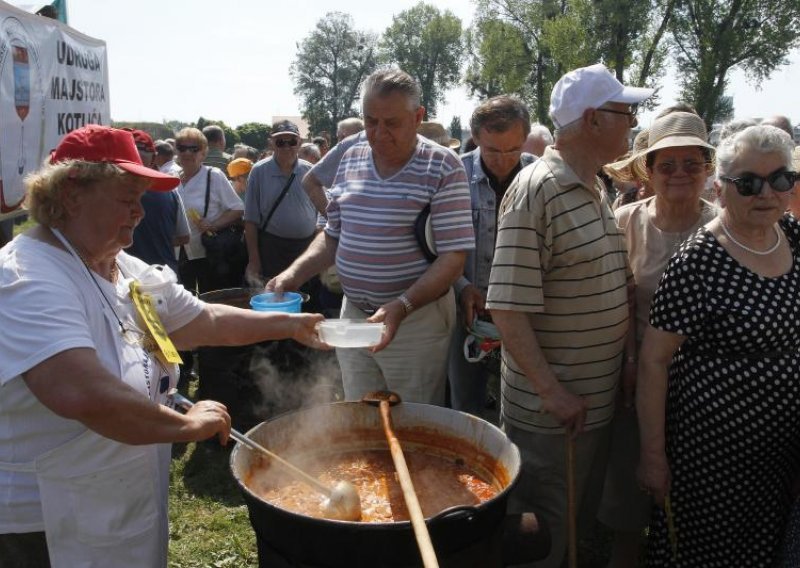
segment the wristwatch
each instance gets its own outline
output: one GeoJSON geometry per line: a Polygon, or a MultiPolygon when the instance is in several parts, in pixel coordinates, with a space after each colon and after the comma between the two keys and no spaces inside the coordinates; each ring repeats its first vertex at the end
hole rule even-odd
{"type": "Polygon", "coordinates": [[[397,299],[401,302],[404,308],[406,316],[414,310],[414,306],[408,298],[405,293],[400,295],[397,299]]]}

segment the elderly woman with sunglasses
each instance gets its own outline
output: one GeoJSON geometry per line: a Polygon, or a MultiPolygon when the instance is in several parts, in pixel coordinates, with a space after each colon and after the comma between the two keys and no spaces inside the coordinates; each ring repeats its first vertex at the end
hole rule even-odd
{"type": "Polygon", "coordinates": [[[696,113],[674,111],[656,119],[642,141],[638,138],[631,156],[605,167],[607,173],[616,179],[634,179],[643,181],[655,195],[618,208],[615,212],[618,225],[624,233],[635,284],[635,297],[620,393],[612,426],[610,454],[603,495],[597,518],[615,532],[611,566],[618,568],[637,565],[642,532],[648,525],[652,503],[649,497],[637,487],[635,474],[639,456],[639,441],[636,412],[632,405],[636,384],[636,361],[648,320],[651,299],[670,258],[686,239],[716,215],[716,207],[700,198],[711,167],[713,148],[707,141],[707,132],[703,121],[696,113]]]}
{"type": "Polygon", "coordinates": [[[218,435],[224,444],[230,431],[230,418],[223,404],[201,400],[184,415],[168,407],[170,392],[178,380],[176,349],[205,345],[239,345],[290,337],[315,347],[321,346],[314,327],[323,318],[312,314],[270,314],[204,303],[181,287],[169,267],[148,265],[124,252],[144,211],[140,201],[146,190],[168,192],[179,180],[142,165],[130,132],[92,124],[68,134],[40,170],[26,179],[30,213],[38,223],[0,251],[0,387],[0,566],[17,568],[84,567],[160,568],[167,565],[167,498],[171,442],[199,441],[218,435]]]}
{"type": "Polygon", "coordinates": [[[217,289],[241,286],[244,268],[233,274],[222,269],[227,267],[212,266],[208,261],[201,235],[206,232],[218,232],[232,225],[241,224],[244,209],[244,205],[224,173],[220,169],[202,164],[208,152],[208,142],[202,132],[195,128],[183,128],[176,136],[176,146],[178,161],[182,169],[178,190],[190,221],[191,234],[189,244],[180,248],[180,275],[183,285],[192,292],[202,293],[217,289]]]}
{"type": "Polygon", "coordinates": [[[641,432],[640,482],[662,508],[655,509],[650,531],[648,566],[773,566],[792,499],[791,488],[800,471],[800,303],[800,226],[795,218],[784,214],[797,176],[792,169],[790,137],[773,126],[751,126],[723,141],[717,150],[716,189],[723,211],[688,241],[670,261],[653,298],[650,320],[639,356],[637,407],[641,432]]]}

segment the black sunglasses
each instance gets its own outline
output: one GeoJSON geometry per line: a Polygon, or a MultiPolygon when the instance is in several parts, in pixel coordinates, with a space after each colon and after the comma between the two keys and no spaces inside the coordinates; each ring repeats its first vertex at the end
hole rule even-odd
{"type": "Polygon", "coordinates": [[[201,150],[200,146],[196,145],[187,145],[177,144],[176,147],[177,151],[180,153],[186,152],[197,153],[201,150]]]}
{"type": "Polygon", "coordinates": [[[768,182],[774,191],[779,192],[786,192],[792,189],[798,178],[798,172],[783,170],[771,173],[766,178],[751,174],[735,178],[724,176],[720,176],[720,180],[733,183],[736,188],[738,193],[743,196],[749,196],[758,195],[761,191],[765,182],[768,182]]]}
{"type": "Polygon", "coordinates": [[[274,143],[276,147],[280,148],[288,146],[293,147],[298,145],[298,140],[293,137],[292,138],[282,139],[276,139],[274,143]]]}

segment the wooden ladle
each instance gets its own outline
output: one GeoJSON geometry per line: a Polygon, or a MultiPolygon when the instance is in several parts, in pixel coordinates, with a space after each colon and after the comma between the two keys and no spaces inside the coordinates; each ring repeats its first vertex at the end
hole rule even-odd
{"type": "Polygon", "coordinates": [[[425,568],[438,568],[438,562],[419,502],[400,443],[393,430],[390,407],[402,402],[398,394],[388,391],[378,391],[369,393],[362,398],[362,402],[379,406],[384,430],[408,511],[417,543],[425,568]]]}
{"type": "MultiPolygon", "coordinates": [[[[324,516],[331,519],[350,521],[359,521],[361,517],[361,504],[359,495],[356,488],[350,483],[346,481],[339,481],[334,487],[330,488],[278,455],[262,446],[235,429],[231,429],[231,437],[250,449],[265,455],[281,465],[294,477],[305,483],[326,497],[323,507],[324,516]]],[[[174,389],[169,395],[177,406],[187,410],[193,406],[193,402],[180,394],[174,389]]]]}

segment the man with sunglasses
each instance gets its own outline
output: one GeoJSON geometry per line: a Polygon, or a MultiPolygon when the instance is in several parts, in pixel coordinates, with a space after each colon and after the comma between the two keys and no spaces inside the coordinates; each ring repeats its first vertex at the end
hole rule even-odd
{"type": "Polygon", "coordinates": [[[548,524],[552,537],[551,553],[537,567],[560,567],[565,556],[567,525],[567,447],[574,448],[574,475],[581,529],[592,525],[602,487],[607,459],[609,433],[628,325],[628,268],[624,241],[616,225],[604,185],[596,175],[602,166],[627,152],[630,129],[636,122],[634,106],[652,96],[653,89],[625,87],[601,63],[569,72],[558,81],[551,94],[550,114],[556,127],[555,145],[548,147],[541,158],[518,174],[508,189],[499,208],[497,238],[486,302],[502,338],[501,395],[501,421],[509,437],[521,448],[524,473],[510,498],[512,513],[532,509],[548,524]]]}
{"type": "Polygon", "coordinates": [[[275,153],[269,158],[259,162],[251,170],[247,185],[244,216],[248,258],[247,277],[256,281],[268,280],[283,271],[304,251],[315,235],[316,229],[316,210],[302,187],[302,179],[312,166],[307,161],[298,159],[298,152],[301,141],[298,126],[285,119],[273,125],[271,137],[275,153]]]}

